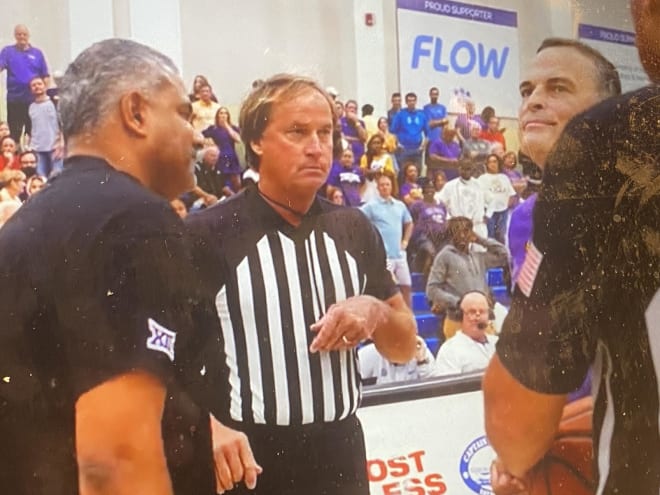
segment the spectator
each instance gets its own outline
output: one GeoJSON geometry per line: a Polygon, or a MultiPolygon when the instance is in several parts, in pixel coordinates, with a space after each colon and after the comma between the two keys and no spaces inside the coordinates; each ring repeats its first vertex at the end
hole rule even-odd
{"type": "Polygon", "coordinates": [[[328,185],[338,188],[342,193],[344,204],[351,206],[359,206],[362,202],[360,192],[365,180],[362,169],[358,166],[354,165],[354,159],[352,149],[349,147],[342,151],[339,162],[334,161],[327,182],[328,185]]]}
{"type": "Polygon", "coordinates": [[[480,137],[482,131],[478,123],[474,122],[471,124],[470,137],[463,141],[462,154],[462,158],[470,159],[473,163],[473,176],[478,177],[485,172],[485,163],[486,157],[491,151],[491,144],[480,137]]]}
{"type": "Polygon", "coordinates": [[[436,197],[437,201],[446,207],[449,218],[456,217],[465,217],[469,218],[474,226],[475,231],[481,237],[487,237],[488,233],[485,221],[485,199],[481,188],[477,180],[473,178],[473,163],[469,160],[461,160],[459,163],[459,177],[448,181],[436,197]]]}
{"type": "Polygon", "coordinates": [[[354,163],[358,164],[360,159],[363,155],[365,150],[364,144],[367,140],[367,132],[364,121],[360,120],[357,115],[358,105],[355,100],[347,100],[344,105],[344,114],[339,120],[343,137],[349,144],[353,152],[354,159],[354,163]]]}
{"type": "Polygon", "coordinates": [[[339,119],[344,116],[344,106],[343,102],[339,100],[335,100],[334,102],[334,106],[336,114],[336,118],[339,119]]]}
{"type": "Polygon", "coordinates": [[[20,168],[25,174],[28,179],[35,175],[37,172],[37,163],[38,161],[35,152],[28,150],[21,153],[18,158],[20,164],[20,168]]]}
{"type": "MultiPolygon", "coordinates": [[[[446,210],[444,206],[436,203],[433,198],[435,191],[434,184],[427,182],[423,189],[423,198],[412,203],[410,210],[414,225],[413,231],[408,249],[408,255],[409,265],[413,271],[423,273],[427,277],[436,254],[447,244],[447,225],[446,210]]],[[[441,173],[436,177],[442,177],[441,173]]]]}
{"type": "Polygon", "coordinates": [[[484,194],[486,207],[488,237],[493,238],[501,243],[505,243],[509,208],[514,204],[516,197],[516,193],[507,175],[502,173],[502,163],[498,156],[494,154],[489,154],[486,160],[486,173],[480,176],[477,180],[484,194]]]}
{"type": "Polygon", "coordinates": [[[398,112],[394,117],[390,125],[389,129],[397,138],[400,147],[397,153],[397,160],[400,164],[409,159],[415,161],[419,169],[421,169],[422,154],[425,149],[429,130],[427,118],[424,112],[416,108],[417,98],[416,93],[407,93],[405,98],[406,104],[406,108],[398,112]]]}
{"type": "Polygon", "coordinates": [[[423,338],[417,336],[416,341],[416,350],[414,358],[406,363],[400,364],[390,362],[379,353],[375,345],[371,343],[364,346],[358,350],[360,376],[363,384],[374,384],[398,383],[432,376],[434,369],[435,361],[433,355],[428,348],[423,338]]]}
{"type": "MultiPolygon", "coordinates": [[[[390,154],[394,154],[397,150],[398,146],[397,139],[395,135],[389,132],[387,117],[380,117],[378,120],[378,133],[382,137],[384,141],[383,148],[386,152],[390,154]]],[[[394,163],[395,167],[395,171],[398,172],[398,168],[396,167],[396,163],[394,163]]]]}
{"type": "Polygon", "coordinates": [[[0,183],[4,185],[0,190],[0,201],[13,201],[20,205],[22,203],[20,196],[25,191],[26,183],[26,176],[21,170],[5,169],[0,174],[0,183]]]}
{"type": "Polygon", "coordinates": [[[433,200],[436,204],[440,204],[441,193],[445,186],[447,182],[447,178],[444,171],[438,171],[433,182],[434,190],[433,200]]]}
{"type": "Polygon", "coordinates": [[[510,180],[514,189],[519,197],[527,185],[527,182],[517,167],[517,154],[512,151],[507,151],[502,158],[502,165],[503,163],[502,171],[510,180]]]}
{"type": "Polygon", "coordinates": [[[4,121],[0,121],[0,140],[7,136],[10,136],[11,133],[10,130],[8,123],[4,121]]]}
{"type": "Polygon", "coordinates": [[[394,186],[394,195],[398,192],[395,170],[391,156],[385,152],[383,148],[384,140],[380,134],[376,134],[369,139],[366,151],[360,161],[360,167],[364,173],[365,181],[364,187],[362,193],[362,200],[365,204],[378,196],[377,179],[383,174],[387,175],[392,179],[394,186]]]}
{"type": "Polygon", "coordinates": [[[422,199],[423,196],[422,189],[417,180],[418,176],[417,164],[413,161],[408,161],[404,163],[403,172],[404,181],[399,189],[399,198],[409,207],[415,201],[422,199]]]}
{"type": "Polygon", "coordinates": [[[219,152],[218,160],[215,166],[216,170],[222,174],[224,179],[228,184],[231,194],[238,192],[241,188],[241,169],[237,153],[236,154],[235,145],[241,142],[240,132],[239,128],[231,123],[231,117],[226,107],[219,107],[215,115],[215,121],[213,125],[205,129],[202,133],[205,138],[210,138],[217,147],[219,152]]]}
{"type": "Polygon", "coordinates": [[[478,291],[470,291],[463,295],[459,303],[460,330],[454,335],[442,344],[436,356],[434,376],[440,376],[472,372],[485,369],[495,352],[495,347],[498,337],[488,333],[491,310],[487,296],[483,293],[478,291]]]}
{"type": "Polygon", "coordinates": [[[427,119],[429,132],[428,135],[428,142],[431,143],[441,138],[441,133],[448,122],[447,115],[447,111],[446,107],[438,102],[440,92],[437,87],[432,87],[429,91],[430,102],[425,105],[423,109],[427,119]]]}
{"type": "Polygon", "coordinates": [[[26,187],[25,189],[26,193],[26,197],[28,198],[42,190],[45,186],[48,180],[44,177],[39,175],[33,175],[27,179],[26,187]]]}
{"type": "Polygon", "coordinates": [[[24,25],[17,25],[14,29],[15,44],[4,47],[0,52],[0,71],[7,69],[7,117],[11,135],[19,143],[24,130],[29,135],[31,130],[28,109],[33,97],[30,88],[30,81],[35,77],[43,77],[46,85],[48,84],[49,71],[42,51],[28,43],[30,35],[28,28],[24,25]]]}
{"type": "Polygon", "coordinates": [[[27,142],[30,148],[36,152],[38,160],[37,167],[37,173],[45,177],[50,177],[54,173],[61,171],[62,165],[63,149],[56,107],[46,93],[46,88],[43,77],[36,77],[29,83],[34,99],[29,108],[31,127],[27,142]]]}
{"type": "Polygon", "coordinates": [[[458,163],[462,153],[460,143],[456,141],[457,131],[446,126],[442,130],[441,139],[432,141],[429,146],[429,159],[427,163],[429,179],[433,181],[436,175],[441,171],[444,173],[446,179],[453,179],[458,177],[458,163]]]}
{"type": "Polygon", "coordinates": [[[486,129],[481,131],[479,138],[492,144],[499,143],[501,146],[503,151],[506,152],[506,144],[504,136],[502,132],[499,127],[500,122],[499,118],[494,115],[486,121],[487,125],[486,129]]]}
{"type": "Polygon", "coordinates": [[[391,106],[387,113],[387,117],[388,125],[392,123],[394,117],[401,109],[402,105],[401,92],[394,92],[391,96],[391,106]]]}
{"type": "Polygon", "coordinates": [[[481,117],[475,113],[476,105],[472,99],[465,99],[465,113],[460,113],[457,117],[455,123],[455,128],[457,131],[457,136],[460,142],[462,143],[471,137],[471,130],[474,122],[478,123],[479,129],[479,133],[484,126],[481,117]]]}
{"type": "Polygon", "coordinates": [[[343,206],[346,204],[343,192],[340,188],[334,186],[328,185],[326,188],[326,199],[333,203],[337,205],[343,206]]]}
{"type": "Polygon", "coordinates": [[[496,116],[495,109],[491,106],[485,106],[482,110],[480,115],[482,130],[487,130],[489,122],[491,118],[496,116]]]}
{"type": "MultiPolygon", "coordinates": [[[[337,101],[337,97],[339,96],[339,91],[333,86],[328,86],[326,89],[327,94],[330,96],[333,101],[337,101]]],[[[253,90],[257,87],[253,85],[253,90]]],[[[263,84],[263,81],[260,82],[263,84]]]]}
{"type": "Polygon", "coordinates": [[[362,117],[368,137],[372,136],[378,132],[378,125],[376,117],[373,115],[374,111],[373,105],[369,104],[364,104],[361,109],[362,117]]]}
{"type": "Polygon", "coordinates": [[[198,153],[202,158],[195,163],[195,168],[196,186],[193,192],[199,199],[195,208],[213,206],[221,197],[230,195],[231,189],[225,185],[223,176],[216,166],[219,158],[219,149],[215,146],[208,146],[198,153]]]}
{"type": "Polygon", "coordinates": [[[486,273],[489,268],[506,266],[508,255],[505,246],[494,240],[481,237],[474,232],[472,222],[469,218],[461,217],[454,217],[449,220],[447,226],[449,237],[449,243],[439,252],[434,261],[427,282],[426,293],[435,313],[445,315],[443,327],[443,333],[446,338],[452,337],[460,327],[461,323],[459,302],[462,295],[471,291],[481,291],[485,293],[489,290],[486,279],[486,273]],[[477,243],[485,248],[485,252],[474,252],[470,247],[470,243],[477,243]]]}
{"type": "Polygon", "coordinates": [[[361,207],[363,212],[376,228],[380,234],[384,244],[387,257],[387,266],[399,288],[408,307],[412,307],[411,296],[411,276],[407,261],[406,252],[409,243],[413,228],[412,218],[405,204],[392,196],[393,183],[392,178],[383,174],[378,179],[377,183],[379,196],[361,207]]]}
{"type": "MultiPolygon", "coordinates": [[[[192,104],[193,103],[199,100],[201,96],[201,91],[202,87],[206,86],[210,87],[211,86],[208,80],[204,75],[198,75],[194,77],[192,89],[189,95],[189,98],[192,104]]],[[[218,103],[217,97],[211,92],[210,98],[213,102],[218,103]]]]}
{"type": "Polygon", "coordinates": [[[199,98],[192,103],[192,113],[190,119],[191,124],[195,130],[201,132],[213,125],[214,125],[217,112],[220,108],[220,105],[212,99],[213,94],[211,86],[208,84],[202,84],[199,89],[199,98]]]}
{"type": "Polygon", "coordinates": [[[12,136],[6,136],[0,140],[0,150],[2,154],[0,157],[0,171],[7,169],[20,170],[21,168],[19,156],[17,153],[17,149],[16,142],[12,136]]]}

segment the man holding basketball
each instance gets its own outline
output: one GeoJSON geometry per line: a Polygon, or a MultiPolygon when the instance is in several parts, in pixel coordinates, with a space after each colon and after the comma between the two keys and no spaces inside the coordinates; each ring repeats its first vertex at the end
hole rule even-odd
{"type": "Polygon", "coordinates": [[[528,274],[518,286],[497,350],[484,378],[487,434],[499,457],[493,468],[492,486],[497,494],[519,493],[530,489],[527,474],[553,442],[565,401],[565,394],[578,385],[591,365],[594,377],[594,449],[597,468],[596,493],[607,495],[617,493],[657,494],[660,490],[660,326],[660,211],[658,145],[660,114],[660,31],[660,0],[631,0],[641,61],[653,82],[649,86],[599,104],[569,124],[546,164],[544,182],[536,207],[534,238],[522,269],[528,274]]]}

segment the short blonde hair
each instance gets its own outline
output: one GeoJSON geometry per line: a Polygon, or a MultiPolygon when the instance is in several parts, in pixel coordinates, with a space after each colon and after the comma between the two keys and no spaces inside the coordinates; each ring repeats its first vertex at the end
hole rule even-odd
{"type": "Polygon", "coordinates": [[[25,173],[20,170],[12,169],[4,169],[0,174],[0,183],[5,185],[12,181],[23,180],[27,180],[25,173]]]}

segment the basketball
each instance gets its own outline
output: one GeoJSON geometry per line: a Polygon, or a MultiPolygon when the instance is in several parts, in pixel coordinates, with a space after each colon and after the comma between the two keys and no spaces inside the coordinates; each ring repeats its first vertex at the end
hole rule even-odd
{"type": "Polygon", "coordinates": [[[593,466],[592,419],[593,403],[591,397],[586,397],[566,405],[555,440],[552,446],[543,458],[532,471],[527,481],[530,495],[592,495],[595,491],[595,486],[593,466]]]}

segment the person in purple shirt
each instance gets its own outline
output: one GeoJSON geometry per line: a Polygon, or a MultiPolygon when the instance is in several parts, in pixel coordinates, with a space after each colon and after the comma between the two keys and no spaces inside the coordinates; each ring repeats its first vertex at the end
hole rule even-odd
{"type": "Polygon", "coordinates": [[[24,129],[28,135],[31,130],[31,123],[28,110],[33,98],[30,88],[30,81],[36,77],[42,77],[48,87],[49,71],[42,51],[29,44],[29,29],[23,25],[17,25],[14,30],[15,44],[4,47],[0,52],[0,72],[7,69],[7,117],[12,137],[19,142],[24,129]]]}
{"type": "Polygon", "coordinates": [[[414,224],[413,232],[411,236],[410,243],[407,250],[409,265],[413,271],[420,272],[428,275],[435,256],[448,242],[447,225],[447,214],[445,206],[434,201],[435,188],[433,182],[427,182],[423,189],[423,198],[413,202],[409,208],[414,224]]]}
{"type": "Polygon", "coordinates": [[[354,158],[354,164],[357,165],[365,150],[365,143],[367,139],[367,133],[364,121],[360,120],[357,114],[358,106],[356,100],[348,100],[344,105],[344,114],[340,119],[341,130],[343,136],[349,143],[352,149],[354,158]]]}
{"type": "Polygon", "coordinates": [[[476,106],[473,100],[469,99],[465,101],[465,112],[458,115],[455,122],[455,128],[458,132],[458,137],[461,142],[470,138],[470,134],[472,122],[475,122],[479,124],[480,128],[484,128],[485,125],[480,115],[476,114],[476,106]]]}
{"type": "Polygon", "coordinates": [[[427,174],[432,182],[439,171],[444,171],[447,180],[453,179],[459,176],[458,171],[458,161],[462,152],[461,146],[456,139],[457,134],[457,130],[445,127],[442,132],[441,139],[432,141],[429,147],[429,160],[427,164],[429,170],[427,174]]]}
{"type": "Polygon", "coordinates": [[[361,203],[360,190],[364,181],[364,176],[360,167],[354,164],[354,158],[352,149],[348,148],[342,151],[339,161],[334,161],[326,183],[339,189],[343,193],[344,203],[348,206],[359,206],[361,203]]]}
{"type": "Polygon", "coordinates": [[[219,157],[216,165],[216,169],[223,174],[227,182],[233,193],[238,192],[241,188],[241,169],[238,156],[235,150],[235,144],[241,142],[240,131],[238,127],[232,125],[229,110],[225,107],[220,107],[217,111],[215,117],[215,125],[209,127],[202,132],[203,136],[212,140],[219,149],[219,157]]]}

